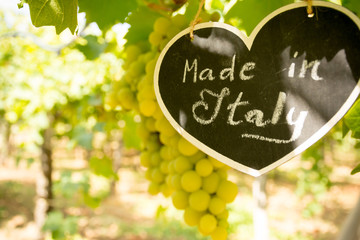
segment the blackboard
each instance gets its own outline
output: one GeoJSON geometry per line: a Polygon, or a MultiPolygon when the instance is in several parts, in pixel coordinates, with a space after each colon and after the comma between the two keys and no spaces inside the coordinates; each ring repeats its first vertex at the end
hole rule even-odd
{"type": "Polygon", "coordinates": [[[188,140],[206,153],[236,169],[257,176],[270,170],[289,160],[313,144],[327,133],[345,114],[359,95],[360,59],[360,21],[355,15],[346,9],[331,3],[313,1],[315,17],[307,17],[306,3],[295,3],[279,9],[264,19],[248,37],[235,28],[223,23],[203,23],[196,26],[193,41],[189,35],[189,29],[184,30],[172,39],[162,52],[157,63],[154,78],[155,93],[160,106],[165,115],[175,129],[188,140]]]}

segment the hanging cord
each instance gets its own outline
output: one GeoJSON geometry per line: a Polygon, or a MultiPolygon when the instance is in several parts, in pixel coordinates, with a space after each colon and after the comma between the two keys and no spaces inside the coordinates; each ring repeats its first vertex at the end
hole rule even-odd
{"type": "Polygon", "coordinates": [[[308,6],[307,4],[307,9],[308,17],[311,18],[315,15],[314,14],[312,4],[312,0],[307,0],[308,6]]]}
{"type": "Polygon", "coordinates": [[[191,22],[190,27],[190,37],[192,41],[194,38],[194,31],[195,25],[199,23],[202,20],[198,19],[203,7],[205,3],[205,0],[201,0],[198,10],[195,16],[193,21],[191,22]]]}

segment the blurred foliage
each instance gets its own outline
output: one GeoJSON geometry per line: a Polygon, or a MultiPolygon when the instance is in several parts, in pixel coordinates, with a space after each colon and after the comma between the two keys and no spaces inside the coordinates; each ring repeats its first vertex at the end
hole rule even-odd
{"type": "MultiPolygon", "coordinates": [[[[98,207],[110,192],[109,187],[111,181],[118,180],[118,176],[113,167],[113,156],[105,150],[109,143],[124,140],[126,147],[140,149],[139,139],[135,132],[138,122],[135,114],[121,109],[111,110],[105,96],[113,81],[119,81],[122,74],[121,66],[125,56],[112,28],[115,23],[128,23],[129,30],[125,37],[127,44],[147,40],[155,19],[162,15],[169,16],[184,11],[188,20],[192,20],[198,9],[199,1],[151,0],[147,1],[135,0],[118,1],[112,0],[105,4],[99,0],[71,0],[31,1],[21,0],[19,5],[28,4],[33,25],[38,26],[50,25],[55,27],[58,34],[68,27],[73,34],[77,27],[77,11],[86,13],[86,26],[95,21],[102,32],[99,36],[91,33],[86,34],[86,28],[69,42],[63,44],[58,38],[45,29],[31,30],[30,36],[18,37],[12,33],[21,22],[9,27],[5,20],[4,16],[0,13],[0,97],[0,120],[8,122],[14,135],[24,134],[25,137],[16,143],[15,159],[19,162],[24,159],[30,164],[35,161],[42,141],[41,131],[47,128],[52,128],[57,139],[67,139],[69,150],[79,147],[88,151],[89,166],[78,179],[72,171],[63,171],[55,182],[53,188],[55,195],[70,199],[79,194],[83,203],[92,208],[98,207]],[[46,39],[52,48],[46,47],[37,39],[46,39]],[[96,134],[103,134],[105,141],[99,142],[96,138],[96,134]],[[25,153],[36,153],[29,157],[25,153]],[[49,121],[49,114],[54,121],[49,121]],[[98,187],[94,182],[100,183],[98,187]]],[[[297,193],[299,197],[310,196],[312,200],[304,211],[304,216],[311,217],[322,210],[321,199],[331,186],[330,176],[334,167],[326,161],[325,153],[331,151],[332,143],[341,141],[337,136],[341,129],[338,125],[334,130],[303,153],[303,165],[297,176],[297,193]]],[[[232,24],[250,34],[256,25],[269,13],[286,4],[294,2],[293,0],[244,0],[240,1],[220,0],[207,0],[205,6],[207,12],[220,12],[221,20],[232,24]]],[[[49,214],[44,230],[51,232],[53,239],[62,239],[77,233],[77,217],[65,216],[61,211],[55,211],[49,214]]],[[[121,229],[122,233],[144,231],[160,238],[182,231],[189,235],[188,239],[197,238],[196,231],[189,230],[177,222],[167,221],[159,216],[159,226],[150,227],[124,225],[121,229]]],[[[360,101],[358,100],[343,120],[343,134],[350,132],[353,138],[360,139],[360,101]]],[[[232,220],[238,226],[242,226],[246,236],[251,231],[252,217],[247,209],[242,209],[232,220]]],[[[355,0],[328,0],[337,4],[342,4],[359,15],[360,3],[355,0]]],[[[351,172],[354,174],[360,171],[360,164],[351,172]]],[[[158,215],[161,216],[166,209],[159,209],[158,215]]],[[[5,210],[0,208],[0,217],[5,210]]],[[[354,147],[360,147],[359,143],[354,147]]]]}
{"type": "Polygon", "coordinates": [[[48,214],[47,218],[43,227],[43,231],[50,232],[51,234],[52,239],[57,240],[65,240],[74,235],[77,233],[77,224],[78,218],[73,216],[64,216],[62,212],[58,211],[53,211],[48,214]]]}
{"type": "MultiPolygon", "coordinates": [[[[357,143],[355,146],[358,150],[360,147],[360,99],[358,99],[349,111],[345,116],[344,118],[343,133],[344,137],[350,130],[351,132],[351,136],[356,139],[357,139],[357,143]]],[[[358,164],[353,170],[350,174],[355,174],[359,172],[360,172],[360,164],[358,164]]]]}

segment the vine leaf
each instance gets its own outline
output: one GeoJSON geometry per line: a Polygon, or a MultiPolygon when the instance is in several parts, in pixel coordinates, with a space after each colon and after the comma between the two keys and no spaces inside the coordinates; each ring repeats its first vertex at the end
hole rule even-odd
{"type": "Polygon", "coordinates": [[[227,13],[224,18],[228,21],[232,19],[236,19],[238,24],[235,26],[244,29],[247,33],[249,35],[259,22],[265,17],[273,11],[285,5],[293,2],[293,0],[280,0],[276,1],[260,0],[245,0],[241,1],[237,1],[233,6],[227,13]]]}
{"type": "Polygon", "coordinates": [[[360,133],[360,100],[357,100],[350,110],[349,111],[345,116],[344,121],[346,125],[353,133],[353,137],[358,137],[358,136],[360,133]]]}
{"type": "Polygon", "coordinates": [[[198,10],[200,1],[196,0],[188,0],[187,3],[188,4],[186,10],[185,14],[184,14],[186,18],[189,22],[193,21],[196,14],[198,10]]]}
{"type": "MultiPolygon", "coordinates": [[[[123,23],[131,11],[137,8],[137,0],[108,0],[104,2],[103,0],[79,0],[79,12],[85,12],[86,16],[87,22],[96,22],[99,28],[105,32],[112,26],[117,23],[123,23]]],[[[147,19],[143,19],[145,23],[147,19]]]]}
{"type": "Polygon", "coordinates": [[[141,7],[136,10],[137,11],[132,12],[130,16],[128,17],[127,22],[130,26],[129,30],[125,36],[125,38],[127,41],[127,45],[139,42],[140,41],[147,40],[149,35],[153,30],[153,24],[156,19],[161,16],[160,14],[154,11],[151,11],[149,8],[145,7],[141,7]]]}
{"type": "Polygon", "coordinates": [[[101,53],[103,53],[105,50],[107,46],[107,43],[105,42],[101,43],[98,39],[98,37],[93,35],[88,35],[84,37],[84,40],[86,40],[86,44],[84,45],[80,44],[76,44],[75,47],[76,48],[83,53],[85,57],[89,60],[93,60],[99,57],[101,53]]]}
{"type": "Polygon", "coordinates": [[[343,0],[342,3],[343,6],[349,9],[354,12],[360,17],[360,1],[350,0],[343,0]]]}
{"type": "Polygon", "coordinates": [[[357,173],[360,172],[360,164],[356,166],[351,172],[352,176],[353,175],[357,173]]]}
{"type": "Polygon", "coordinates": [[[35,27],[48,26],[55,26],[57,35],[67,28],[74,34],[77,27],[77,14],[78,0],[27,0],[30,10],[30,14],[32,23],[35,27]]]}

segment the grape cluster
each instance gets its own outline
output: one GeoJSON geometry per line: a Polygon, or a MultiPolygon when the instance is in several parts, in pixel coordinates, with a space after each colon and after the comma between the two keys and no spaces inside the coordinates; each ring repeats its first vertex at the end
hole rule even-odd
{"type": "Polygon", "coordinates": [[[184,211],[184,221],[191,226],[197,226],[202,235],[211,235],[213,240],[223,240],[227,239],[228,211],[225,205],[234,201],[237,194],[237,185],[227,179],[227,166],[202,152],[178,134],[165,117],[157,103],[153,85],[153,77],[158,56],[169,40],[189,24],[183,15],[177,15],[171,18],[161,17],[154,22],[153,31],[149,36],[147,44],[141,42],[136,45],[127,46],[125,50],[127,57],[124,66],[125,73],[120,81],[114,82],[112,91],[109,95],[109,106],[114,108],[119,105],[124,109],[133,109],[141,115],[141,120],[137,132],[142,141],[143,149],[140,158],[141,165],[146,168],[145,178],[150,181],[148,192],[154,195],[160,193],[167,197],[171,197],[173,205],[177,208],[184,211]]]}

